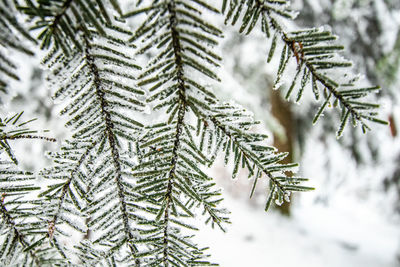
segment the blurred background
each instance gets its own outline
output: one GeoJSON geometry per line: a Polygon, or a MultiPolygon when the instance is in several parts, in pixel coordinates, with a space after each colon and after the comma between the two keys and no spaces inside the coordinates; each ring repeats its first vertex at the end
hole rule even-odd
{"type": "MultiPolygon", "coordinates": [[[[335,134],[339,123],[336,114],[326,112],[325,117],[313,126],[312,119],[318,107],[310,94],[302,99],[301,105],[287,102],[281,96],[289,85],[284,83],[279,91],[272,90],[279,58],[267,65],[266,57],[269,44],[260,32],[255,31],[248,37],[237,34],[235,29],[223,25],[223,20],[217,19],[225,31],[225,39],[221,42],[220,51],[224,59],[223,68],[218,71],[223,83],[214,86],[218,96],[227,100],[232,99],[251,110],[262,124],[258,130],[270,132],[270,142],[280,150],[290,152],[289,161],[300,162],[299,174],[310,179],[309,185],[315,187],[316,191],[292,195],[292,202],[267,213],[263,211],[268,186],[260,184],[254,198],[248,199],[253,181],[248,181],[245,172],[232,181],[229,170],[221,164],[213,167],[212,172],[225,193],[225,204],[232,213],[232,224],[226,233],[203,226],[197,238],[200,244],[210,244],[211,257],[222,266],[234,267],[239,266],[320,267],[390,267],[400,266],[400,131],[400,0],[293,0],[293,8],[301,10],[296,24],[305,27],[328,25],[346,48],[344,56],[353,60],[357,71],[364,74],[366,79],[372,84],[379,84],[384,89],[376,97],[382,105],[381,117],[391,122],[389,127],[378,126],[365,135],[358,129],[347,128],[343,137],[338,141],[335,134]]],[[[61,141],[70,135],[63,125],[65,120],[58,115],[59,106],[51,100],[53,89],[46,81],[46,71],[38,67],[42,54],[39,50],[36,57],[28,60],[18,53],[21,82],[14,82],[12,95],[5,101],[6,107],[4,112],[18,112],[24,109],[27,119],[34,117],[39,118],[33,125],[38,129],[50,129],[50,135],[59,139],[58,144],[24,141],[18,142],[15,151],[26,169],[36,171],[51,163],[45,156],[45,151],[58,149],[61,141]]]]}

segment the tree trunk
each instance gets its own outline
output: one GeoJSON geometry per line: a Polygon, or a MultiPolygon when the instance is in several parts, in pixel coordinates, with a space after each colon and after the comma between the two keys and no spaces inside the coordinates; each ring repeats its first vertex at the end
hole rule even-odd
{"type": "MultiPolygon", "coordinates": [[[[285,136],[280,136],[274,133],[274,141],[273,146],[277,148],[281,152],[289,152],[289,154],[281,163],[293,163],[294,142],[295,126],[293,115],[290,108],[290,104],[282,99],[280,92],[270,89],[270,98],[271,112],[274,117],[282,126],[285,132],[285,136]]],[[[281,214],[286,216],[290,216],[290,203],[284,202],[281,206],[277,208],[281,214]]]]}

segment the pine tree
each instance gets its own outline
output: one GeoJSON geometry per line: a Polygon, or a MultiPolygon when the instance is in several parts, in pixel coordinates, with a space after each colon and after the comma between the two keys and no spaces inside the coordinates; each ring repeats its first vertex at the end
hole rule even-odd
{"type": "MultiPolygon", "coordinates": [[[[348,121],[360,126],[364,132],[369,129],[367,122],[386,123],[376,117],[378,105],[364,99],[379,87],[365,87],[357,82],[357,76],[349,75],[350,62],[341,58],[338,52],[344,48],[335,43],[336,36],[321,28],[288,30],[284,24],[296,17],[286,0],[222,0],[222,10],[203,0],[171,0],[131,1],[130,10],[124,11],[116,0],[26,0],[22,1],[3,1],[0,6],[3,14],[0,39],[3,49],[15,49],[30,53],[27,45],[19,39],[24,37],[48,52],[42,62],[50,71],[48,82],[54,93],[54,99],[64,106],[60,114],[68,118],[67,126],[73,133],[71,138],[65,140],[59,152],[49,154],[55,164],[37,174],[47,179],[47,189],[36,185],[32,174],[18,170],[18,163],[7,141],[22,138],[52,140],[25,129],[16,130],[11,127],[23,127],[25,123],[18,123],[21,114],[1,121],[1,156],[10,160],[2,162],[0,183],[3,245],[0,250],[1,264],[21,266],[104,266],[128,265],[139,266],[199,266],[216,265],[207,259],[206,249],[192,242],[192,237],[197,229],[193,221],[200,213],[205,222],[224,231],[229,221],[229,212],[223,206],[221,193],[207,172],[220,154],[233,165],[232,178],[236,177],[240,169],[245,169],[253,182],[252,195],[259,179],[268,179],[269,185],[265,211],[273,204],[279,205],[288,200],[292,192],[313,190],[302,183],[308,180],[294,175],[297,163],[280,163],[288,154],[266,145],[266,135],[251,130],[257,123],[250,112],[233,103],[225,103],[218,99],[208,84],[217,84],[220,80],[216,72],[223,59],[214,50],[224,32],[203,14],[213,13],[225,16],[226,25],[240,23],[239,32],[249,34],[258,27],[271,42],[267,62],[271,60],[277,50],[281,50],[275,89],[280,89],[283,80],[289,80],[291,85],[286,93],[287,100],[296,92],[295,101],[300,102],[304,91],[310,89],[322,104],[315,117],[315,123],[328,106],[336,107],[340,114],[338,136],[342,134],[348,121]],[[17,13],[9,11],[15,8],[25,15],[25,25],[31,29],[33,38],[17,22],[17,13]],[[290,62],[297,64],[297,73],[292,77],[284,71],[290,62]],[[72,236],[84,236],[84,240],[76,240],[72,236]],[[31,191],[41,191],[29,196],[24,194],[31,191]],[[136,63],[147,58],[147,64],[136,63]]],[[[15,65],[7,58],[0,74],[16,79],[10,70],[15,65]]]]}

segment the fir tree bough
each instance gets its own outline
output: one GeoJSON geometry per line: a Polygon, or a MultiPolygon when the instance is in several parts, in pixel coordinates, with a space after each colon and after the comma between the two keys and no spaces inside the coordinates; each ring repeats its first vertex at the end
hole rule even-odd
{"type": "MultiPolygon", "coordinates": [[[[33,55],[33,53],[30,48],[29,49],[23,41],[22,43],[22,39],[26,39],[32,42],[36,43],[36,40],[30,36],[28,32],[21,26],[16,16],[16,10],[14,5],[12,1],[6,0],[0,1],[0,93],[7,93],[7,86],[8,88],[9,79],[19,80],[19,77],[14,73],[17,67],[15,63],[9,56],[12,50],[19,51],[28,55],[33,55]]],[[[1,104],[1,97],[0,102],[1,104]]]]}
{"type": "Polygon", "coordinates": [[[277,49],[282,49],[277,73],[276,90],[286,78],[285,70],[290,60],[297,63],[297,71],[286,94],[288,100],[297,89],[296,103],[300,101],[306,86],[311,88],[317,100],[322,96],[322,105],[315,118],[314,123],[329,105],[337,106],[341,113],[338,137],[342,134],[348,120],[360,125],[364,131],[369,128],[365,121],[385,123],[376,117],[378,105],[362,99],[379,88],[358,86],[355,78],[337,72],[352,65],[337,54],[343,47],[333,42],[337,37],[320,28],[288,30],[281,19],[293,20],[288,1],[234,0],[221,0],[222,12],[212,3],[202,0],[173,0],[129,1],[129,10],[124,10],[117,0],[35,0],[0,2],[0,12],[5,14],[0,21],[0,56],[5,65],[0,65],[0,90],[5,91],[9,78],[17,79],[13,71],[17,66],[2,54],[3,49],[15,49],[31,55],[31,47],[20,40],[24,37],[48,52],[41,62],[50,70],[48,82],[56,101],[63,104],[61,115],[68,117],[67,125],[73,133],[69,140],[65,140],[59,152],[49,154],[55,164],[40,171],[39,176],[46,178],[46,189],[37,184],[34,175],[18,169],[18,162],[9,144],[10,140],[32,138],[54,141],[22,127],[26,123],[17,123],[22,113],[1,121],[1,176],[0,180],[2,237],[0,255],[1,265],[34,266],[199,266],[217,265],[208,260],[206,249],[192,242],[196,219],[204,218],[205,223],[224,231],[229,223],[229,212],[223,206],[221,192],[207,171],[221,154],[226,164],[231,161],[233,178],[244,168],[253,182],[252,196],[260,178],[269,180],[265,211],[273,204],[279,205],[288,200],[292,192],[313,190],[303,184],[307,179],[293,176],[298,164],[280,164],[287,154],[265,144],[267,136],[251,130],[257,123],[249,112],[236,104],[221,102],[207,84],[217,85],[220,80],[216,71],[222,60],[215,49],[224,32],[205,15],[213,13],[225,16],[225,23],[234,24],[241,20],[240,32],[251,33],[258,24],[272,44],[266,59],[269,63],[277,49]],[[27,22],[23,24],[16,23],[23,13],[27,22]],[[28,34],[24,27],[30,27],[32,34],[28,34]],[[8,130],[11,123],[16,129],[8,130]]]}

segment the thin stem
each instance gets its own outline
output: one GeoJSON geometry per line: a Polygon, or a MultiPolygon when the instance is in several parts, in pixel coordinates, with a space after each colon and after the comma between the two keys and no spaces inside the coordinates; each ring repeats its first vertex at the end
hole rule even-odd
{"type": "Polygon", "coordinates": [[[42,136],[26,135],[16,135],[12,136],[4,136],[0,137],[0,140],[7,140],[24,139],[39,139],[51,142],[55,142],[58,141],[54,138],[51,138],[42,136]]]}
{"type": "MultiPolygon", "coordinates": [[[[85,47],[85,56],[88,66],[93,77],[94,85],[96,89],[96,95],[100,103],[100,107],[102,116],[104,120],[105,124],[104,134],[108,141],[109,145],[111,149],[111,156],[115,171],[115,182],[116,182],[121,211],[125,234],[128,239],[128,245],[133,255],[137,254],[137,249],[135,245],[130,242],[135,238],[134,237],[130,228],[129,223],[129,219],[125,197],[125,192],[123,187],[122,174],[122,168],[120,162],[120,154],[118,149],[115,135],[113,131],[114,127],[110,112],[108,111],[109,103],[105,97],[105,93],[103,89],[102,82],[100,76],[100,72],[95,62],[95,59],[91,53],[92,46],[88,39],[84,37],[85,47]]],[[[139,267],[139,261],[137,258],[136,263],[139,267]]]]}
{"type": "Polygon", "coordinates": [[[63,5],[60,13],[59,13],[55,16],[53,21],[50,26],[52,29],[56,29],[61,19],[65,14],[72,3],[73,0],[66,0],[63,5]]]}
{"type": "Polygon", "coordinates": [[[177,79],[179,91],[179,102],[178,119],[176,124],[176,128],[174,146],[172,153],[171,167],[172,167],[169,173],[168,178],[167,192],[165,197],[166,199],[166,208],[164,214],[164,222],[165,224],[163,241],[164,245],[163,258],[163,262],[164,266],[168,266],[168,240],[169,236],[168,229],[168,224],[170,213],[170,207],[172,196],[172,192],[178,157],[178,152],[180,145],[180,138],[182,133],[186,108],[185,84],[184,79],[183,61],[181,56],[182,50],[179,33],[176,27],[177,23],[176,5],[175,1],[170,1],[167,7],[169,14],[169,25],[172,38],[172,44],[174,53],[177,79]]]}

